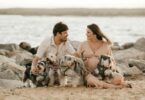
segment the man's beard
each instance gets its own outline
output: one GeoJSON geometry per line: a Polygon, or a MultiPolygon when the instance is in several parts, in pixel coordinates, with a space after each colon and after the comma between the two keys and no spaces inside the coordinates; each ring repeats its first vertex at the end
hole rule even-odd
{"type": "Polygon", "coordinates": [[[66,39],[61,39],[62,42],[66,42],[67,41],[67,37],[66,39]]]}

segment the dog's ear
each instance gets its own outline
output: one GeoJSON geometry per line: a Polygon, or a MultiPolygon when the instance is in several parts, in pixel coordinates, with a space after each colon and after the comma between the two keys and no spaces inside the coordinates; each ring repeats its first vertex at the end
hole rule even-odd
{"type": "Polygon", "coordinates": [[[77,74],[82,75],[82,73],[81,64],[79,62],[75,62],[75,65],[74,70],[77,74]]]}
{"type": "Polygon", "coordinates": [[[39,65],[37,66],[39,70],[39,73],[41,73],[45,71],[45,67],[43,65],[39,65]]]}
{"type": "Polygon", "coordinates": [[[50,64],[53,62],[47,57],[46,60],[47,63],[50,64]]]}
{"type": "Polygon", "coordinates": [[[77,60],[75,62],[75,66],[76,68],[75,69],[77,73],[81,76],[83,76],[85,74],[86,70],[86,68],[85,68],[83,60],[79,58],[74,59],[77,60]]]}
{"type": "Polygon", "coordinates": [[[32,63],[28,63],[24,66],[27,68],[31,67],[32,63]]]}
{"type": "Polygon", "coordinates": [[[58,65],[61,66],[63,65],[64,61],[64,57],[62,57],[58,59],[58,65]]]}
{"type": "Polygon", "coordinates": [[[100,56],[98,56],[99,62],[98,64],[101,65],[102,59],[102,55],[100,56]]]}

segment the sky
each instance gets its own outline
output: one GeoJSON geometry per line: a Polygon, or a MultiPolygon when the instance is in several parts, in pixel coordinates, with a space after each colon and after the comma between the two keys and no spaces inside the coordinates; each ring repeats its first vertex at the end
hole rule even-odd
{"type": "Polygon", "coordinates": [[[0,8],[145,8],[145,0],[0,0],[0,8]]]}

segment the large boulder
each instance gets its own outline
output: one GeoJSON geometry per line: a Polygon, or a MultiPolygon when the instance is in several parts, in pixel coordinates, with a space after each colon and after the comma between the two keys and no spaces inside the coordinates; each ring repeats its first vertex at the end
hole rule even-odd
{"type": "Polygon", "coordinates": [[[26,69],[24,67],[16,64],[14,59],[6,58],[8,57],[2,56],[0,54],[0,79],[11,79],[18,80],[22,80],[24,71],[26,69]]]}
{"type": "Polygon", "coordinates": [[[0,49],[2,49],[10,51],[15,51],[20,49],[18,45],[13,43],[9,43],[11,44],[0,44],[0,49]]]}
{"type": "Polygon", "coordinates": [[[22,87],[23,85],[22,81],[14,80],[0,79],[0,87],[5,88],[9,88],[7,89],[12,88],[22,87]]]}
{"type": "Polygon", "coordinates": [[[0,49],[0,55],[6,56],[7,57],[11,57],[11,56],[15,55],[15,51],[11,51],[3,49],[0,49]]]}
{"type": "Polygon", "coordinates": [[[133,59],[129,59],[129,62],[128,63],[133,66],[135,66],[139,69],[144,72],[145,70],[145,60],[141,60],[133,59]]]}
{"type": "Polygon", "coordinates": [[[121,46],[123,49],[128,49],[134,46],[134,43],[133,42],[129,42],[124,44],[121,46]]]}
{"type": "Polygon", "coordinates": [[[28,63],[32,62],[34,56],[29,52],[24,50],[20,50],[22,51],[16,51],[14,55],[12,56],[11,57],[11,58],[16,60],[16,64],[22,65],[26,65],[28,63]]]}
{"type": "Polygon", "coordinates": [[[118,42],[114,42],[112,46],[111,47],[112,50],[122,50],[123,49],[119,44],[118,42]]]}
{"type": "Polygon", "coordinates": [[[23,49],[29,51],[31,49],[31,45],[29,43],[25,42],[22,42],[18,45],[23,49]]]}
{"type": "Polygon", "coordinates": [[[117,63],[121,63],[128,64],[128,60],[131,59],[145,59],[145,52],[140,51],[134,48],[131,48],[123,50],[115,51],[113,53],[115,60],[117,63]]]}
{"type": "Polygon", "coordinates": [[[142,71],[137,68],[136,66],[132,67],[129,67],[128,64],[120,63],[121,64],[117,64],[117,68],[118,66],[119,68],[123,74],[123,75],[127,76],[130,75],[128,76],[133,75],[137,75],[142,74],[142,71]]]}
{"type": "Polygon", "coordinates": [[[135,44],[134,47],[137,49],[145,52],[145,38],[144,37],[139,39],[138,39],[135,44]]]}

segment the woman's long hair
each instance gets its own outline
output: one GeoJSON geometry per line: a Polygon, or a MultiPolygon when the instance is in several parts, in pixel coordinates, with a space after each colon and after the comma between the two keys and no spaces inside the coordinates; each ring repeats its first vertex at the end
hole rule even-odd
{"type": "Polygon", "coordinates": [[[86,27],[89,28],[93,33],[94,34],[95,34],[97,39],[99,40],[103,40],[104,38],[109,44],[113,44],[112,43],[108,37],[103,34],[98,25],[94,24],[91,24],[86,27]]]}

